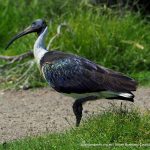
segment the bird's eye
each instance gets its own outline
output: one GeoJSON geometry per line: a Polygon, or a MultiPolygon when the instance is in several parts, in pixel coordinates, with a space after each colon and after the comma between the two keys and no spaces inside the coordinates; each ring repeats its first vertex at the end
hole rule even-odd
{"type": "Polygon", "coordinates": [[[36,24],[36,22],[33,22],[32,25],[33,28],[36,24]]]}

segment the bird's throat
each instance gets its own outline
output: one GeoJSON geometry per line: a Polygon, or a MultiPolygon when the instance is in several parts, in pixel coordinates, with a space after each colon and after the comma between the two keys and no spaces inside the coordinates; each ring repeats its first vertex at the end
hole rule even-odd
{"type": "Polygon", "coordinates": [[[46,27],[43,31],[38,37],[34,45],[34,56],[36,60],[36,61],[38,64],[39,66],[40,62],[40,61],[45,54],[46,53],[49,51],[46,49],[45,42],[45,37],[47,33],[48,28],[46,27]]]}

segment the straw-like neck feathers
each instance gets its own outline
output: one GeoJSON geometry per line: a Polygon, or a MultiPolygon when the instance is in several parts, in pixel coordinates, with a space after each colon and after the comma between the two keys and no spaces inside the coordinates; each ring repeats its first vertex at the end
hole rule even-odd
{"type": "Polygon", "coordinates": [[[34,45],[34,56],[38,64],[40,64],[41,57],[42,58],[45,54],[46,53],[49,51],[46,49],[45,42],[45,37],[47,33],[48,29],[47,26],[43,31],[38,37],[34,45]]]}

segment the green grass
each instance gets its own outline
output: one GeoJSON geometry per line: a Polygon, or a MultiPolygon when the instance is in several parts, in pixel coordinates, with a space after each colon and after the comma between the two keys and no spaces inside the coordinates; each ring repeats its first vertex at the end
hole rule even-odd
{"type": "MultiPolygon", "coordinates": [[[[60,37],[53,42],[52,48],[59,48],[60,50],[76,54],[87,58],[95,62],[104,66],[124,73],[132,77],[139,81],[141,85],[149,85],[150,81],[150,76],[149,78],[150,70],[150,43],[149,45],[150,37],[150,28],[149,23],[145,19],[140,16],[140,13],[136,13],[128,11],[121,12],[117,10],[113,10],[103,7],[92,6],[84,1],[80,1],[68,0],[64,1],[58,0],[53,2],[48,0],[41,1],[33,0],[32,3],[28,1],[23,1],[21,2],[17,0],[15,3],[10,0],[4,1],[6,2],[0,1],[0,20],[3,20],[0,25],[1,30],[0,39],[0,53],[4,55],[15,55],[20,54],[32,49],[36,38],[37,37],[33,34],[25,37],[18,40],[6,51],[3,50],[9,40],[13,36],[27,26],[31,24],[31,22],[38,18],[44,18],[47,20],[49,27],[49,33],[46,42],[48,43],[49,40],[56,32],[57,25],[64,21],[68,23],[72,30],[71,32],[64,29],[60,37]],[[51,23],[48,22],[51,20],[51,23]]],[[[3,69],[0,73],[0,77],[1,85],[9,85],[7,82],[14,84],[17,81],[15,79],[25,71],[15,74],[10,78],[8,80],[4,80],[7,73],[3,69]]],[[[43,85],[43,81],[40,76],[40,72],[30,72],[34,78],[29,79],[32,86],[39,86],[43,85]]],[[[7,63],[0,60],[0,64],[7,63]]],[[[11,66],[6,69],[11,68],[16,65],[11,66]]],[[[8,73],[11,75],[11,72],[8,73]]]]}
{"type": "Polygon", "coordinates": [[[3,149],[12,150],[47,150],[51,149],[51,150],[55,149],[66,150],[71,149],[69,150],[86,149],[99,149],[106,150],[104,149],[123,150],[131,150],[129,149],[135,150],[140,149],[145,150],[150,148],[148,147],[114,147],[116,146],[110,147],[82,147],[81,144],[126,144],[143,144],[150,143],[150,117],[148,113],[140,114],[138,111],[134,110],[128,111],[124,109],[116,108],[110,111],[106,111],[102,114],[97,116],[92,117],[84,122],[79,128],[73,128],[63,133],[58,133],[48,134],[48,133],[44,135],[33,137],[28,137],[24,139],[6,143],[0,145],[0,149],[3,150],[3,149]]]}

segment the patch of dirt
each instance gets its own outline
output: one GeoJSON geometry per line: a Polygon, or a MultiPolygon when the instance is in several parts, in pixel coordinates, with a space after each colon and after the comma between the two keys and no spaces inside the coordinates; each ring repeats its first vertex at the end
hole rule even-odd
{"type": "MultiPolygon", "coordinates": [[[[7,141],[16,139],[21,138],[32,135],[37,135],[49,132],[61,132],[72,127],[75,127],[75,117],[72,111],[72,105],[74,101],[71,97],[67,97],[63,95],[56,92],[49,88],[41,88],[43,89],[38,89],[23,91],[24,90],[18,91],[0,91],[0,143],[7,141]]],[[[120,103],[126,104],[128,108],[134,107],[138,108],[143,112],[150,109],[150,88],[139,88],[135,94],[135,101],[134,103],[122,101],[114,100],[109,100],[103,99],[95,101],[87,102],[84,106],[83,120],[90,115],[99,113],[103,111],[113,104],[120,105],[120,103]]]]}

